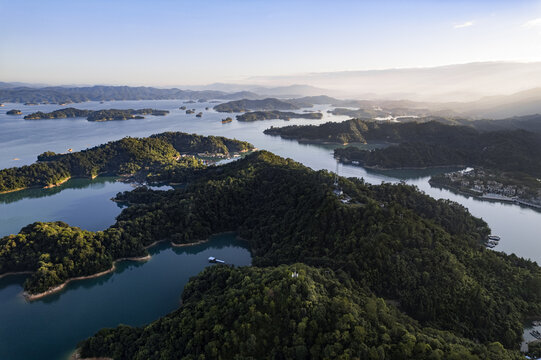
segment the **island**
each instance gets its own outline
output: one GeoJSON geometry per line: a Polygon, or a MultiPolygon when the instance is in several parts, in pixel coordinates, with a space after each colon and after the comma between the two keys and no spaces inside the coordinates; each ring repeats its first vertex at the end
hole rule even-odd
{"type": "Polygon", "coordinates": [[[114,86],[91,86],[75,87],[59,86],[37,87],[15,86],[13,87],[4,87],[0,88],[0,102],[5,103],[42,103],[59,104],[63,105],[73,103],[79,103],[89,101],[95,101],[99,102],[108,101],[131,100],[157,100],[212,99],[233,100],[247,98],[257,98],[260,96],[249,91],[231,92],[208,90],[197,91],[193,90],[183,90],[176,88],[169,89],[148,87],[114,86]]]}
{"type": "Polygon", "coordinates": [[[253,256],[251,267],[213,266],[191,280],[184,290],[180,307],[168,315],[144,327],[121,326],[102,330],[79,346],[81,356],[123,359],[146,358],[176,358],[238,354],[256,359],[260,354],[276,354],[279,358],[300,357],[416,359],[449,358],[519,359],[524,317],[541,314],[541,268],[534,262],[487,249],[483,245],[491,230],[484,221],[471,215],[462,205],[446,200],[436,200],[405,184],[368,185],[361,179],[340,177],[325,170],[317,171],[265,151],[260,151],[222,166],[186,167],[187,180],[181,189],[158,191],[142,187],[116,196],[129,205],[117,218],[116,223],[104,231],[90,232],[59,222],[30,224],[17,234],[0,238],[0,274],[19,271],[31,271],[24,288],[29,298],[54,290],[70,279],[104,273],[112,268],[115,261],[125,258],[143,259],[148,257],[147,247],[158,241],[167,241],[177,244],[191,244],[223,231],[234,231],[248,242],[253,256]]]}
{"type": "Polygon", "coordinates": [[[167,132],[144,138],[133,138],[129,137],[85,150],[66,154],[57,154],[53,152],[46,152],[38,156],[38,162],[31,165],[0,170],[0,193],[20,190],[33,187],[53,187],[75,177],[92,178],[101,175],[112,175],[127,176],[136,174],[144,178],[148,173],[156,177],[163,171],[172,172],[179,170],[187,166],[200,166],[202,162],[190,156],[203,157],[228,157],[236,153],[245,152],[253,149],[252,145],[246,142],[213,136],[206,137],[178,132],[167,132]]]}
{"type": "Polygon", "coordinates": [[[22,113],[21,111],[16,109],[14,109],[7,111],[6,114],[9,115],[21,115],[22,113]]]}
{"type": "Polygon", "coordinates": [[[312,119],[317,120],[322,119],[323,115],[319,112],[308,112],[300,113],[290,112],[274,111],[268,110],[270,111],[261,111],[249,112],[236,116],[236,120],[243,122],[249,122],[261,120],[277,119],[288,120],[292,118],[312,119]]]}
{"type": "Polygon", "coordinates": [[[106,121],[136,119],[144,119],[142,115],[165,116],[170,112],[166,110],[158,110],[149,108],[136,110],[132,109],[126,109],[120,110],[116,109],[102,110],[84,110],[73,108],[64,108],[66,109],[61,109],[48,113],[38,112],[27,115],[23,118],[26,120],[55,119],[86,117],[88,121],[98,121],[96,122],[106,121]]]}
{"type": "Polygon", "coordinates": [[[275,98],[267,98],[260,100],[253,100],[245,99],[227,102],[219,104],[213,107],[215,111],[222,112],[244,112],[252,110],[297,110],[302,107],[289,101],[280,100],[275,98]]]}
{"type": "Polygon", "coordinates": [[[409,168],[414,169],[434,167],[473,167],[475,171],[468,173],[458,172],[450,174],[434,176],[429,183],[435,186],[450,188],[471,194],[489,200],[512,201],[536,207],[541,203],[541,159],[538,155],[541,151],[541,133],[523,130],[480,131],[471,126],[449,125],[434,121],[420,123],[416,122],[399,123],[370,121],[357,119],[353,119],[339,123],[328,123],[318,126],[292,126],[266,129],[264,133],[305,142],[319,142],[347,144],[351,142],[366,143],[374,142],[386,143],[386,147],[368,150],[353,146],[334,149],[334,155],[341,162],[380,170],[409,168]]]}

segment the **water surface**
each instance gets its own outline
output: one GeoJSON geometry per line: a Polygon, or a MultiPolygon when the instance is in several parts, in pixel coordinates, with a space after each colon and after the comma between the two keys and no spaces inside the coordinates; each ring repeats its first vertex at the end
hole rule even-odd
{"type": "Polygon", "coordinates": [[[118,263],[116,271],[98,278],[83,280],[70,283],[62,292],[28,303],[21,295],[24,276],[9,276],[0,279],[0,359],[12,360],[51,359],[55,360],[66,359],[75,348],[78,342],[92,335],[99,329],[124,324],[139,326],[149,323],[169,313],[179,307],[182,290],[189,278],[199,273],[204,267],[209,266],[208,257],[214,256],[236,266],[251,265],[251,256],[246,243],[237,239],[232,233],[214,236],[208,243],[187,247],[172,247],[166,243],[161,243],[149,250],[153,258],[146,262],[137,262],[127,261],[118,263]]]}

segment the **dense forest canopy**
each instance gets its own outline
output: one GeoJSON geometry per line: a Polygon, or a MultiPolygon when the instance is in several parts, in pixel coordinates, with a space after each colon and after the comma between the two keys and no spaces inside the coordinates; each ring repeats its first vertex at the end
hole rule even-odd
{"type": "Polygon", "coordinates": [[[107,121],[116,120],[139,119],[143,119],[142,115],[164,116],[170,112],[166,110],[158,110],[149,108],[136,110],[132,109],[126,109],[118,110],[120,109],[97,110],[98,111],[90,110],[84,110],[73,108],[65,108],[46,113],[39,111],[25,116],[24,119],[27,120],[52,119],[74,118],[81,117],[86,117],[88,121],[107,121]]]}
{"type": "MultiPolygon", "coordinates": [[[[34,271],[25,285],[28,292],[40,292],[73,276],[88,274],[107,269],[115,258],[146,255],[145,246],[164,238],[176,243],[189,243],[222,231],[235,231],[250,242],[254,266],[273,266],[302,262],[310,266],[344,272],[357,287],[362,287],[379,297],[392,300],[404,312],[425,326],[452,331],[455,335],[484,343],[498,342],[516,350],[521,338],[523,317],[541,312],[541,269],[534,263],[517,257],[485,249],[482,245],[490,231],[485,222],[472,216],[465,208],[453,202],[433,199],[406,185],[368,185],[358,179],[339,178],[338,186],[345,194],[338,195],[333,175],[325,171],[313,171],[291,160],[281,158],[267,152],[259,152],[224,166],[195,169],[187,186],[181,189],[166,191],[139,190],[121,194],[117,198],[131,205],[118,216],[115,226],[101,232],[88,232],[59,223],[37,223],[24,228],[20,234],[8,236],[0,240],[0,272],[34,271]]],[[[201,312],[211,311],[203,305],[201,312]]]]}
{"type": "Polygon", "coordinates": [[[274,119],[278,119],[289,120],[293,118],[312,119],[320,119],[324,116],[319,112],[296,113],[294,112],[284,112],[275,110],[271,111],[259,111],[249,112],[236,116],[237,121],[248,122],[262,120],[274,119]]]}
{"type": "Polygon", "coordinates": [[[182,156],[186,154],[195,155],[199,153],[218,154],[228,154],[253,149],[252,145],[246,142],[213,136],[206,137],[197,135],[178,132],[167,132],[144,138],[126,138],[78,152],[65,154],[58,154],[51,152],[46,152],[38,156],[38,162],[31,165],[0,170],[0,192],[12,191],[32,187],[44,187],[54,185],[72,177],[93,177],[103,174],[118,175],[133,174],[141,171],[147,173],[152,172],[169,171],[175,168],[184,168],[188,165],[193,166],[192,161],[199,162],[182,156]]]}
{"type": "Polygon", "coordinates": [[[282,100],[274,98],[268,98],[260,100],[253,100],[245,99],[227,102],[214,106],[214,110],[221,112],[244,112],[252,110],[296,110],[301,108],[302,106],[298,105],[286,100],[282,100]]]}
{"type": "Polygon", "coordinates": [[[265,134],[280,136],[284,138],[318,142],[322,141],[332,143],[346,143],[357,142],[364,143],[372,141],[385,141],[391,143],[399,143],[416,140],[423,139],[423,142],[438,143],[456,140],[467,142],[476,137],[478,133],[475,129],[464,126],[449,126],[436,121],[432,121],[420,123],[414,122],[400,123],[384,122],[356,119],[353,119],[341,122],[329,122],[319,125],[297,125],[281,127],[276,127],[265,130],[265,134]]]}
{"type": "Polygon", "coordinates": [[[225,266],[210,266],[187,284],[182,295],[182,305],[178,310],[142,328],[120,326],[114,329],[104,329],[80,344],[82,357],[107,356],[116,359],[228,359],[239,358],[262,359],[454,359],[472,360],[476,359],[497,360],[522,358],[519,352],[506,350],[497,342],[481,344],[457,336],[451,333],[424,327],[363,287],[342,271],[334,272],[324,268],[319,269],[301,264],[265,268],[247,267],[237,269],[225,266]],[[292,277],[295,272],[299,277],[292,277]]]}
{"type": "Polygon", "coordinates": [[[318,141],[334,143],[366,142],[388,142],[391,146],[373,150],[364,150],[354,146],[335,149],[335,156],[345,162],[355,161],[365,166],[388,168],[465,165],[470,166],[480,166],[510,172],[527,174],[532,177],[541,177],[541,159],[538,155],[541,151],[541,134],[521,130],[508,130],[481,132],[469,126],[446,125],[436,121],[397,123],[368,121],[357,119],[336,123],[327,123],[317,126],[313,125],[303,126],[289,126],[264,130],[267,134],[305,141],[318,141]]]}

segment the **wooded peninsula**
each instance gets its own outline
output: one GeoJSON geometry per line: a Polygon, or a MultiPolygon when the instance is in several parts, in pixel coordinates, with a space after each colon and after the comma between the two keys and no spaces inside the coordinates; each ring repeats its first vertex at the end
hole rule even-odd
{"type": "Polygon", "coordinates": [[[191,174],[185,187],[177,190],[155,191],[143,188],[121,194],[117,198],[130,204],[117,218],[117,222],[105,231],[89,232],[60,223],[36,223],[0,240],[0,273],[15,271],[33,271],[24,287],[30,293],[39,293],[76,276],[88,275],[109,269],[116,258],[147,256],[145,246],[166,239],[176,244],[191,243],[222,231],[235,231],[250,243],[254,268],[235,269],[220,267],[207,270],[187,284],[180,309],[145,328],[122,327],[102,331],[81,345],[82,355],[133,359],[211,355],[218,351],[252,355],[258,353],[287,357],[293,352],[316,358],[348,356],[379,359],[419,358],[518,359],[523,320],[527,315],[541,314],[541,268],[531,261],[485,249],[483,243],[490,231],[483,220],[474,217],[461,205],[445,200],[435,200],[406,185],[369,185],[356,178],[338,178],[326,171],[314,171],[296,162],[262,151],[219,167],[185,167],[191,174]],[[283,266],[301,262],[306,265],[283,266]]]}
{"type": "Polygon", "coordinates": [[[178,172],[187,167],[196,167],[202,165],[201,161],[193,157],[181,156],[204,154],[208,156],[224,156],[253,149],[252,145],[246,142],[221,137],[211,136],[206,137],[197,135],[178,132],[167,132],[144,138],[134,138],[128,137],[75,153],[59,154],[52,152],[46,152],[38,156],[38,162],[31,165],[0,170],[0,192],[10,192],[32,187],[50,187],[61,183],[72,177],[94,178],[99,175],[129,175],[138,174],[145,176],[151,173],[155,176],[159,176],[160,172],[178,172]]]}

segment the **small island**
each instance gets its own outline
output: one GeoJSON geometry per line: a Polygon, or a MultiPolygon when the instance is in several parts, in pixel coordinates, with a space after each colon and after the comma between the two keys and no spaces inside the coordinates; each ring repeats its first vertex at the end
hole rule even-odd
{"type": "Polygon", "coordinates": [[[246,112],[252,110],[297,110],[301,108],[300,106],[291,102],[286,101],[273,98],[267,98],[260,100],[251,100],[245,99],[227,102],[214,106],[214,110],[221,112],[246,112]]]}
{"type": "Polygon", "coordinates": [[[8,115],[20,115],[22,114],[21,110],[13,109],[8,111],[5,113],[8,115]]]}
{"type": "Polygon", "coordinates": [[[236,118],[238,121],[245,122],[251,122],[261,120],[281,119],[287,121],[293,118],[309,119],[318,120],[322,119],[323,115],[318,112],[307,112],[303,113],[287,112],[283,112],[275,110],[274,111],[268,110],[270,111],[260,111],[248,112],[241,115],[237,115],[236,118]]]}
{"type": "Polygon", "coordinates": [[[166,110],[159,110],[147,108],[138,110],[130,109],[120,110],[116,109],[102,110],[84,110],[73,108],[66,108],[47,113],[38,112],[27,115],[23,118],[26,120],[57,119],[73,118],[86,117],[88,121],[93,121],[97,122],[118,120],[139,119],[145,119],[142,115],[165,116],[170,112],[166,110]]]}

